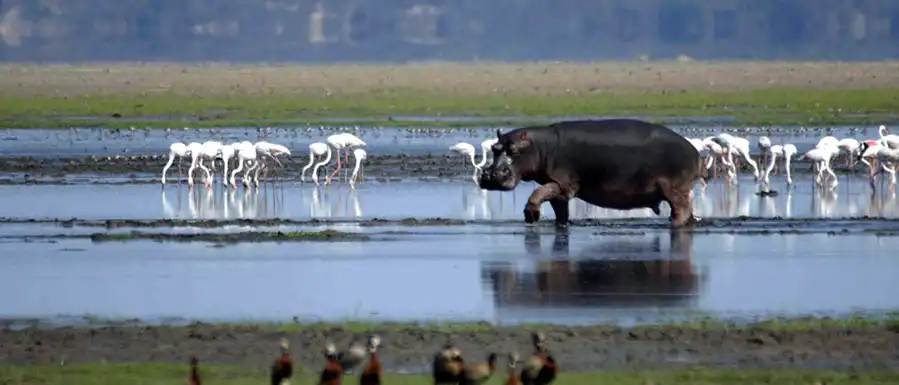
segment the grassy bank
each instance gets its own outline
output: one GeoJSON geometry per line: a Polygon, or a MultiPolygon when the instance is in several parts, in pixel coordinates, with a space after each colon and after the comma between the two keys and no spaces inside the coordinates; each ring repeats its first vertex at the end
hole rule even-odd
{"type": "MultiPolygon", "coordinates": [[[[821,371],[729,371],[685,370],[681,371],[562,373],[554,383],[569,385],[611,385],[644,384],[685,385],[769,384],[810,385],[824,383],[829,385],[840,384],[899,384],[899,373],[852,373],[821,371]]],[[[165,384],[184,383],[187,378],[188,369],[186,365],[144,364],[93,364],[89,365],[51,366],[0,366],[0,383],[12,385],[21,384],[77,384],[82,385],[105,384],[165,384]]],[[[267,374],[263,369],[203,365],[201,361],[200,374],[204,383],[219,384],[257,384],[266,382],[267,374]]],[[[427,375],[385,375],[384,383],[398,385],[425,385],[434,383],[427,375]]],[[[291,382],[297,384],[316,384],[317,374],[307,371],[295,375],[291,382]]],[[[502,384],[505,376],[499,373],[486,384],[502,384]]],[[[350,384],[359,383],[356,378],[347,376],[343,382],[350,384]]]]}
{"type": "Polygon", "coordinates": [[[226,95],[200,91],[193,95],[174,94],[118,95],[89,94],[69,97],[0,95],[0,125],[9,127],[48,126],[167,127],[335,124],[332,118],[350,118],[353,124],[420,126],[475,126],[525,123],[530,118],[577,116],[645,116],[661,121],[679,118],[731,117],[743,124],[825,124],[858,123],[871,124],[893,119],[890,114],[899,109],[899,88],[882,88],[859,90],[834,90],[782,88],[738,92],[687,91],[676,93],[632,93],[624,92],[578,95],[469,93],[451,94],[423,91],[382,89],[366,92],[325,96],[302,93],[293,95],[277,94],[240,94],[226,95]],[[446,121],[432,122],[402,120],[403,116],[428,117],[476,116],[485,118],[478,121],[446,121]]]}
{"type": "MultiPolygon", "coordinates": [[[[185,322],[177,324],[186,327],[193,325],[226,329],[256,329],[282,333],[299,333],[313,331],[325,332],[339,330],[357,333],[370,333],[399,332],[413,330],[448,333],[471,333],[488,332],[505,329],[543,330],[548,331],[555,329],[573,330],[580,328],[590,329],[601,328],[617,328],[613,326],[594,325],[580,326],[563,326],[548,324],[495,325],[485,322],[428,322],[420,323],[357,321],[311,323],[298,321],[290,322],[262,322],[256,321],[217,323],[189,323],[185,322]]],[[[700,330],[765,330],[775,332],[797,332],[829,328],[879,328],[884,327],[899,333],[899,312],[890,312],[878,316],[856,315],[840,318],[803,317],[799,318],[776,318],[761,320],[754,322],[732,322],[710,317],[683,315],[684,321],[634,326],[630,330],[672,328],[700,330]]],[[[117,320],[89,315],[80,316],[80,324],[91,326],[119,326],[124,327],[146,325],[143,321],[134,319],[124,320],[117,320]]],[[[28,325],[39,325],[38,320],[22,319],[23,320],[7,319],[7,324],[28,325]]]]}
{"type": "Polygon", "coordinates": [[[666,117],[732,117],[744,124],[803,124],[874,123],[889,121],[899,106],[899,62],[846,63],[830,62],[802,63],[781,62],[537,63],[419,63],[396,65],[255,66],[172,64],[100,64],[89,66],[0,65],[0,125],[11,127],[42,126],[147,126],[164,127],[201,126],[334,124],[333,118],[354,118],[353,124],[440,126],[519,124],[536,117],[584,116],[647,116],[664,121],[666,117]],[[485,117],[481,122],[442,122],[403,121],[404,116],[432,117],[463,116],[485,117]]]}

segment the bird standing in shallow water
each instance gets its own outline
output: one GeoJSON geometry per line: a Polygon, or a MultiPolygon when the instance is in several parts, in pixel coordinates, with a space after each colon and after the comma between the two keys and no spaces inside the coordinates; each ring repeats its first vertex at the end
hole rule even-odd
{"type": "Polygon", "coordinates": [[[459,142],[449,148],[452,151],[462,155],[468,158],[471,164],[474,168],[474,172],[472,178],[477,184],[477,176],[480,169],[478,165],[475,160],[475,155],[476,151],[473,145],[465,142],[459,142]]]}

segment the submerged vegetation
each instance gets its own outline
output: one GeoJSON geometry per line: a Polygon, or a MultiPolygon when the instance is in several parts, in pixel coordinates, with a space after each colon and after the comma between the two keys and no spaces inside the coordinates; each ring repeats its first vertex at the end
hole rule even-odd
{"type": "Polygon", "coordinates": [[[576,116],[640,116],[662,121],[673,118],[700,118],[733,119],[742,124],[804,124],[875,123],[896,118],[894,114],[899,108],[899,88],[883,88],[852,90],[835,90],[784,88],[771,88],[739,92],[688,91],[677,93],[665,92],[643,93],[625,92],[568,95],[540,94],[449,93],[388,89],[359,93],[323,96],[307,94],[239,94],[199,93],[190,95],[159,93],[139,95],[92,94],[64,97],[38,95],[26,96],[0,95],[0,125],[8,127],[86,126],[151,127],[339,124],[342,117],[352,124],[429,126],[517,125],[534,118],[554,118],[576,116]],[[473,116],[485,118],[477,120],[402,120],[404,116],[421,117],[440,117],[473,116]]]}

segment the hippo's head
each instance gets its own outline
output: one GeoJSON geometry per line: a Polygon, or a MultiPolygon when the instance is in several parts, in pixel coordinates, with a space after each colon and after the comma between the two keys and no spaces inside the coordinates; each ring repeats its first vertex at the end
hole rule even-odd
{"type": "Polygon", "coordinates": [[[487,190],[507,191],[512,190],[519,184],[523,176],[536,171],[538,166],[539,157],[533,145],[531,134],[524,130],[515,130],[504,135],[497,130],[498,141],[492,146],[493,160],[490,166],[483,169],[479,182],[481,188],[487,190]]]}

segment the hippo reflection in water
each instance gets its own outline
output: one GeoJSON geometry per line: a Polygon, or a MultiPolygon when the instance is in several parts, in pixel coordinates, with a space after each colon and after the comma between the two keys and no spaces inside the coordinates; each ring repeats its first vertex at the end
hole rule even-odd
{"type": "Polygon", "coordinates": [[[676,307],[691,306],[699,291],[703,276],[697,273],[692,262],[692,232],[678,232],[670,232],[670,246],[662,247],[662,238],[658,235],[648,239],[643,236],[623,236],[608,238],[572,257],[566,255],[567,235],[557,235],[553,245],[552,260],[537,261],[537,271],[532,273],[519,272],[511,265],[498,264],[486,268],[485,275],[492,282],[497,306],[578,307],[622,307],[639,306],[676,307]]]}
{"type": "Polygon", "coordinates": [[[566,225],[569,220],[569,199],[578,198],[597,206],[622,210],[649,208],[659,216],[661,202],[667,202],[671,208],[672,227],[680,227],[693,223],[695,219],[692,214],[693,184],[703,177],[700,155],[686,138],[664,126],[634,119],[611,119],[560,122],[548,125],[519,128],[503,134],[497,131],[498,141],[492,147],[493,163],[484,169],[479,180],[480,187],[486,190],[511,191],[522,181],[534,181],[541,185],[530,196],[524,210],[526,223],[532,223],[540,219],[540,205],[548,200],[555,213],[557,225],[566,225]]]}

